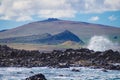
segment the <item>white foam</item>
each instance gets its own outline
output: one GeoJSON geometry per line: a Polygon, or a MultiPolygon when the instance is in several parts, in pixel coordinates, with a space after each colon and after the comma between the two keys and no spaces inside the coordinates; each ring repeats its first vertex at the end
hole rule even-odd
{"type": "Polygon", "coordinates": [[[120,49],[118,43],[114,43],[107,38],[108,37],[102,36],[93,36],[90,40],[88,45],[87,48],[91,50],[98,51],[104,51],[110,49],[117,51],[119,51],[120,49]]]}

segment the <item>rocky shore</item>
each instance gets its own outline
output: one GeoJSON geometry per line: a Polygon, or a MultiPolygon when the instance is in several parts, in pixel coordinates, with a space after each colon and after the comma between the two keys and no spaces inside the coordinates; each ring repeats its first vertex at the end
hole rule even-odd
{"type": "Polygon", "coordinates": [[[47,67],[64,68],[69,68],[71,66],[76,66],[80,67],[81,66],[95,68],[102,68],[112,70],[120,70],[120,52],[115,51],[111,50],[109,50],[102,52],[95,52],[95,51],[84,48],[78,49],[66,49],[65,51],[59,50],[54,50],[51,52],[44,53],[44,52],[35,51],[31,51],[21,50],[13,49],[5,45],[0,45],[0,67],[42,67],[47,66],[47,67]]]}

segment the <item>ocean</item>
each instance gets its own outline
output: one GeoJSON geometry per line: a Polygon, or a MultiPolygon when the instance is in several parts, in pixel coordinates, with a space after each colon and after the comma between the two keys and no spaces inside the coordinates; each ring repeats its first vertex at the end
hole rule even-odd
{"type": "Polygon", "coordinates": [[[0,80],[25,80],[25,78],[29,77],[36,74],[40,73],[44,74],[47,80],[120,80],[120,71],[116,70],[107,70],[107,72],[104,72],[103,69],[95,69],[83,67],[78,67],[62,68],[57,68],[41,67],[34,67],[30,68],[18,67],[1,67],[0,70],[0,80]],[[75,69],[79,70],[79,72],[75,72],[71,70],[73,69],[75,69]]]}

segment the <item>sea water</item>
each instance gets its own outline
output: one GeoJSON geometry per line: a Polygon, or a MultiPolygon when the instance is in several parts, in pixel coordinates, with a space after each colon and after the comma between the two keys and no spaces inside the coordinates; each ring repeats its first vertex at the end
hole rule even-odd
{"type": "Polygon", "coordinates": [[[25,80],[25,78],[29,77],[36,74],[40,73],[44,74],[47,79],[48,80],[120,80],[120,71],[116,70],[108,70],[108,72],[101,71],[103,70],[101,69],[95,69],[82,67],[78,67],[62,68],[56,68],[40,67],[26,68],[8,67],[2,67],[4,68],[0,68],[0,80],[25,80]],[[80,70],[80,72],[76,72],[72,71],[72,69],[76,69],[80,70]]]}

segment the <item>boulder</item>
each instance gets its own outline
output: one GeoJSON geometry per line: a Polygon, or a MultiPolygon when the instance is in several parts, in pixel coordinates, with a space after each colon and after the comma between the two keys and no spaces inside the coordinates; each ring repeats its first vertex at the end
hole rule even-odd
{"type": "Polygon", "coordinates": [[[40,73],[41,74],[37,74],[25,79],[26,80],[47,80],[44,75],[40,73]]]}
{"type": "Polygon", "coordinates": [[[80,70],[78,69],[72,69],[73,72],[80,72],[80,70]]]}
{"type": "Polygon", "coordinates": [[[104,72],[109,72],[105,69],[101,70],[104,72]]]}

